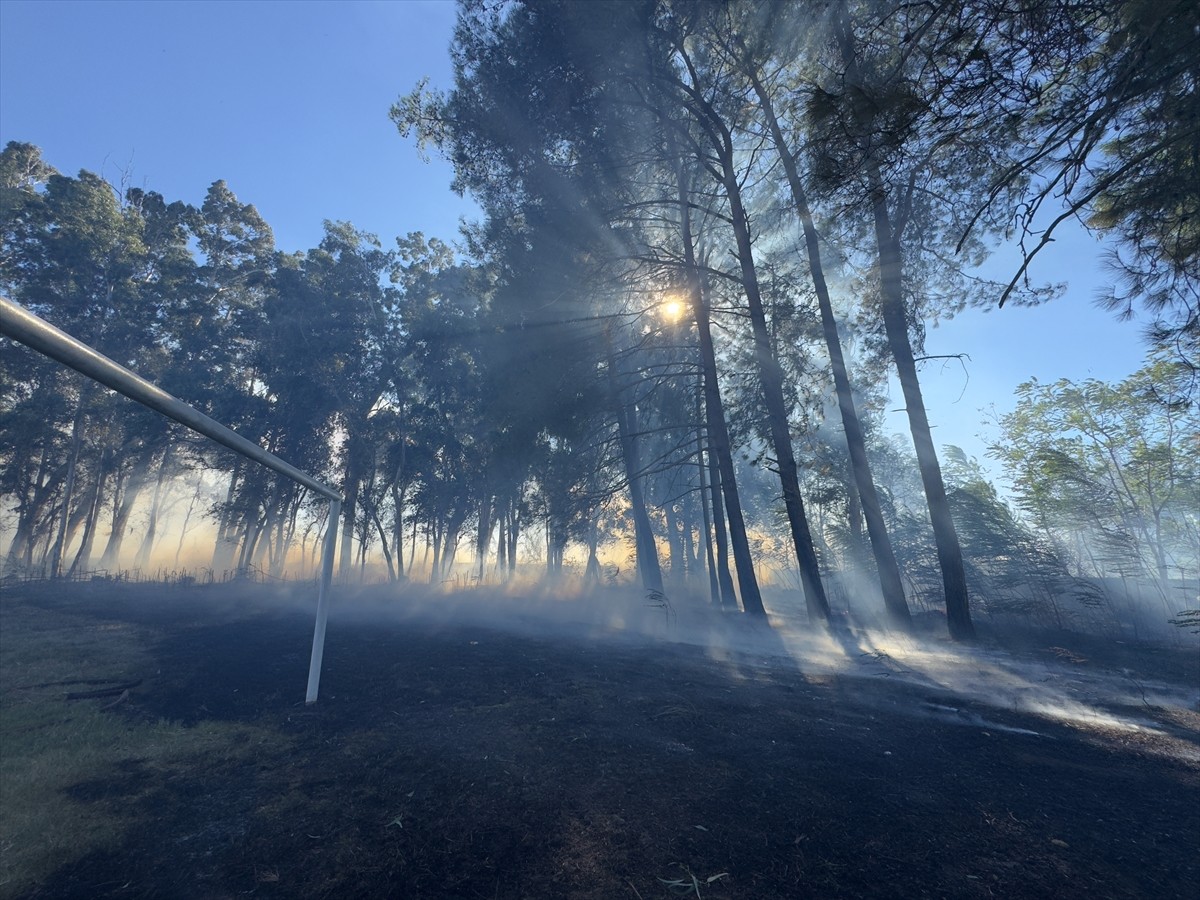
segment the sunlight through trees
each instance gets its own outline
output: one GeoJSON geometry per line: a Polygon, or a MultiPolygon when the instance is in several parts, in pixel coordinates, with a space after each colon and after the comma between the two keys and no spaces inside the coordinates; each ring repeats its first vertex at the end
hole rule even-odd
{"type": "MultiPolygon", "coordinates": [[[[390,241],[331,220],[316,248],[282,251],[257,209],[218,179],[198,208],[87,172],[64,176],[32,144],[11,142],[0,157],[0,291],[344,493],[339,579],[418,579],[461,586],[533,576],[559,586],[635,582],[653,596],[703,602],[761,617],[770,609],[803,610],[812,622],[881,614],[897,629],[937,610],[953,638],[971,639],[977,613],[1095,621],[1103,612],[1141,624],[1114,596],[1146,597],[1163,623],[1187,606],[1200,576],[1196,363],[1199,193],[1195,190],[1197,7],[1190,2],[957,0],[951,3],[490,2],[463,0],[451,48],[457,79],[448,93],[419,84],[390,109],[399,132],[454,162],[457,189],[476,198],[485,216],[465,226],[460,246],[415,232],[390,241]],[[1110,235],[1119,272],[1108,305],[1152,311],[1152,361],[1123,384],[1023,384],[991,452],[1011,486],[1000,494],[979,462],[937,445],[920,386],[925,322],[973,306],[1045,302],[1055,289],[1028,281],[1026,263],[1046,248],[1063,215],[1110,235]],[[1024,261],[1009,283],[981,279],[977,267],[999,243],[1016,240],[1024,261]],[[908,413],[911,452],[879,433],[887,402],[908,413]],[[888,374],[898,374],[903,398],[885,399],[888,374]]],[[[292,576],[311,572],[324,521],[303,492],[186,435],[24,350],[6,346],[0,366],[0,489],[5,573],[54,577],[153,565],[292,576]],[[212,543],[199,560],[173,534],[210,523],[212,543]]]]}

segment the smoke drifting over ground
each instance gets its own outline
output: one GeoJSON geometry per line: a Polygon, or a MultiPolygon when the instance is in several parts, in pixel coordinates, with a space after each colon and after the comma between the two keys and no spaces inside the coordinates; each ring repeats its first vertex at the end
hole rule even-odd
{"type": "MultiPolygon", "coordinates": [[[[1025,734],[1032,740],[1054,740],[1028,716],[1102,737],[1154,737],[1154,751],[1200,763],[1200,697],[1195,636],[1187,635],[1187,647],[1133,649],[1103,639],[1088,644],[1105,658],[1090,658],[1091,651],[1057,647],[1055,635],[989,634],[976,646],[954,644],[937,633],[907,635],[844,624],[829,630],[809,626],[802,615],[772,614],[769,625],[719,611],[694,598],[674,598],[666,605],[647,600],[639,591],[605,588],[568,596],[554,590],[485,588],[448,592],[427,586],[408,585],[336,590],[329,625],[331,637],[340,626],[368,623],[397,630],[397,640],[419,640],[421,632],[465,631],[472,642],[484,643],[492,631],[594,646],[630,647],[665,656],[701,647],[715,666],[726,668],[736,679],[768,679],[781,670],[797,671],[812,683],[835,684],[858,704],[901,715],[930,718],[946,725],[1025,734]]],[[[315,607],[315,590],[292,587],[279,595],[309,612],[315,607]]]]}
{"type": "Polygon", "coordinates": [[[952,645],[931,625],[920,637],[900,637],[856,626],[815,632],[782,595],[773,597],[771,625],[717,612],[698,599],[672,595],[671,610],[632,591],[513,588],[446,591],[416,585],[334,588],[319,703],[303,703],[317,588],[309,583],[137,584],[107,580],[68,583],[24,582],[2,593],[8,715],[41,701],[47,714],[30,722],[29,735],[58,755],[65,740],[48,725],[72,720],[58,692],[78,678],[120,678],[122,698],[84,701],[110,727],[116,760],[27,795],[27,810],[67,796],[79,816],[135,811],[139,821],[117,849],[62,866],[41,896],[110,897],[110,885],[136,884],[146,896],[191,896],[199,883],[228,896],[265,890],[253,874],[266,866],[287,896],[470,896],[479,884],[502,897],[662,895],[680,862],[700,878],[729,873],[710,894],[738,898],[950,896],[1192,897],[1196,865],[1180,848],[1196,831],[1200,736],[1195,649],[1124,645],[1075,633],[985,633],[975,648],[952,645]],[[139,742],[168,734],[188,749],[178,760],[148,753],[139,742]],[[19,654],[53,669],[34,676],[19,654]]]}

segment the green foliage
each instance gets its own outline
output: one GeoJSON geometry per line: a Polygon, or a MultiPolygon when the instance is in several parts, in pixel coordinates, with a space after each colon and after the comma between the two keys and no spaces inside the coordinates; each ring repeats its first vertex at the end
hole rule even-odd
{"type": "Polygon", "coordinates": [[[1047,112],[1058,120],[1050,127],[1060,135],[1072,130],[1074,138],[1068,158],[1055,161],[1068,174],[1064,182],[1069,201],[1086,215],[1088,225],[1107,235],[1116,244],[1109,261],[1118,280],[1104,298],[1109,308],[1129,313],[1139,304],[1155,316],[1148,335],[1159,348],[1195,365],[1200,359],[1200,300],[1196,299],[1200,275],[1200,155],[1200,103],[1195,60],[1200,50],[1200,7],[1189,0],[1124,0],[1108,3],[1098,29],[1082,31],[1092,37],[1089,59],[1047,112]]]}
{"type": "Polygon", "coordinates": [[[989,612],[1029,617],[1042,623],[1062,627],[1065,621],[1059,604],[1066,599],[1087,605],[1094,605],[1098,599],[1095,587],[1071,575],[1055,543],[1037,534],[1015,516],[1009,506],[1002,500],[978,463],[966,457],[960,448],[948,445],[944,452],[950,501],[964,552],[969,583],[976,602],[989,612]]]}
{"type": "MultiPolygon", "coordinates": [[[[601,523],[625,514],[611,498],[637,486],[648,498],[637,518],[665,531],[674,561],[695,538],[696,452],[710,409],[697,396],[698,319],[665,326],[655,312],[668,294],[684,295],[710,318],[720,421],[729,424],[748,510],[769,536],[781,519],[774,474],[795,443],[823,563],[849,566],[863,558],[858,506],[841,441],[821,434],[829,412],[825,350],[799,249],[795,198],[783,193],[780,163],[795,162],[805,181],[844,340],[859,343],[855,388],[865,396],[921,342],[927,320],[999,298],[1002,288],[965,275],[1006,227],[1028,232],[1051,198],[1118,239],[1126,285],[1113,304],[1147,303],[1159,316],[1154,339],[1186,360],[1196,321],[1195,3],[1146,0],[908,3],[494,2],[463,0],[452,48],[455,88],[441,94],[420,83],[390,111],[400,133],[445,153],[487,217],[467,230],[464,259],[441,240],[411,233],[392,249],[346,222],[329,222],[317,248],[281,253],[259,211],[216,180],[198,208],[141,189],[119,191],[94,174],[60,175],[31,144],[10,143],[0,155],[0,290],[294,463],[341,485],[346,497],[342,573],[378,541],[398,578],[404,525],[424,526],[444,569],[469,522],[482,549],[497,530],[510,557],[531,515],[543,522],[551,568],[573,538],[595,548],[601,523]],[[780,140],[764,136],[769,104],[780,140]]],[[[973,589],[989,609],[1051,616],[1064,593],[1094,605],[1080,576],[1154,577],[1170,593],[1176,577],[1197,571],[1197,424],[1189,369],[1164,357],[1123,385],[1025,385],[995,453],[1015,482],[1014,512],[961,454],[947,456],[949,495],[973,589]]],[[[186,467],[220,472],[229,486],[213,509],[221,539],[213,567],[271,563],[278,571],[310,512],[301,493],[214,450],[184,443],[155,417],[90,388],[50,363],[21,351],[0,357],[0,489],[16,523],[8,564],[33,569],[55,541],[74,547],[85,566],[97,531],[112,531],[101,560],[116,561],[132,508],[186,467]]],[[[884,513],[909,583],[923,599],[939,593],[928,526],[949,522],[928,430],[919,425],[924,486],[907,456],[880,450],[884,513]]],[[[1021,287],[1030,303],[1052,291],[1021,287]]]]}
{"type": "Polygon", "coordinates": [[[1200,417],[1190,399],[1192,373],[1175,359],[1159,358],[1117,386],[1091,380],[1078,384],[1063,380],[1048,386],[1030,381],[1018,387],[1018,407],[1000,419],[1004,438],[991,447],[991,454],[1004,465],[1020,507],[1038,528],[1073,550],[1076,568],[1093,575],[1152,576],[1168,588],[1171,578],[1191,577],[1198,566],[1196,509],[1200,509],[1200,417]]]}

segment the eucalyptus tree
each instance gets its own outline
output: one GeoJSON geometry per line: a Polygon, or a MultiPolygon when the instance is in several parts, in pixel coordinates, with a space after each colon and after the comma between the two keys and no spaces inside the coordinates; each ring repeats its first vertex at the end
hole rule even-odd
{"type": "Polygon", "coordinates": [[[969,113],[987,104],[988,84],[977,46],[1000,26],[1001,16],[984,17],[964,2],[934,8],[840,2],[823,21],[823,40],[818,42],[824,74],[807,89],[808,158],[821,194],[872,238],[877,279],[874,294],[887,343],[901,385],[934,534],[951,635],[960,639],[973,637],[963,559],[921,391],[913,338],[920,339],[922,317],[940,306],[947,312],[998,298],[989,285],[963,277],[962,271],[983,258],[980,234],[958,247],[960,258],[951,258],[967,222],[967,213],[986,193],[988,181],[1009,161],[1016,124],[1009,118],[983,115],[974,128],[969,113]],[[952,78],[945,75],[959,61],[952,78]]]}
{"type": "MultiPolygon", "coordinates": [[[[69,417],[69,399],[63,389],[70,381],[61,368],[21,347],[0,355],[0,467],[0,494],[13,499],[16,522],[6,557],[6,567],[32,568],[35,540],[61,486],[61,476],[56,475],[63,448],[62,422],[69,417]]],[[[42,159],[40,149],[30,144],[10,142],[0,154],[0,289],[5,295],[21,300],[25,276],[36,271],[35,252],[47,226],[44,199],[46,181],[59,173],[42,159]]]]}
{"type": "Polygon", "coordinates": [[[316,249],[307,254],[303,267],[308,281],[321,296],[323,311],[320,328],[311,335],[319,361],[306,361],[306,368],[315,362],[319,374],[315,376],[334,401],[335,425],[343,432],[343,514],[345,523],[339,564],[342,577],[347,576],[352,558],[350,541],[356,520],[358,492],[372,453],[368,418],[392,384],[392,362],[388,344],[397,336],[394,320],[399,301],[397,290],[383,285],[394,265],[395,255],[382,249],[379,239],[344,222],[326,222],[324,238],[316,249]]]}
{"type": "Polygon", "coordinates": [[[728,223],[736,243],[735,255],[753,334],[755,361],[765,409],[767,431],[774,455],[807,608],[812,619],[827,621],[829,612],[810,527],[801,494],[784,390],[783,370],[771,339],[755,257],[754,227],[745,202],[743,184],[758,149],[741,144],[736,137],[736,120],[745,106],[730,80],[730,72],[709,54],[703,33],[711,23],[708,5],[663,8],[652,33],[662,60],[651,59],[646,74],[653,80],[658,102],[683,110],[694,124],[701,139],[696,148],[705,169],[722,190],[728,223]]]}
{"type": "MultiPolygon", "coordinates": [[[[139,207],[123,201],[114,188],[98,176],[85,171],[73,178],[51,172],[29,145],[10,145],[5,152],[6,185],[2,251],[4,287],[15,299],[76,336],[135,369],[152,363],[164,310],[155,286],[162,272],[144,240],[145,219],[139,207]],[[34,179],[45,178],[39,189],[34,179]]],[[[48,572],[60,575],[73,534],[82,524],[87,545],[96,522],[97,487],[112,456],[103,457],[88,436],[108,420],[120,403],[85,380],[22,352],[16,357],[29,367],[14,382],[18,392],[12,413],[37,396],[64,401],[45,404],[41,421],[23,420],[31,428],[21,436],[21,444],[44,456],[40,464],[19,463],[10,469],[23,483],[7,486],[18,499],[18,522],[8,557],[31,564],[33,543],[42,538],[48,572]],[[62,418],[43,415],[58,410],[62,418]]],[[[130,467],[145,466],[162,451],[164,427],[154,422],[140,446],[144,452],[131,458],[130,467]]]]}
{"type": "MultiPolygon", "coordinates": [[[[21,259],[12,293],[73,334],[179,394],[195,373],[179,366],[175,357],[179,334],[187,330],[181,316],[183,299],[195,292],[196,268],[187,246],[190,210],[184,203],[168,203],[159,194],[131,188],[122,199],[111,185],[85,172],[75,179],[48,180],[43,195],[24,194],[27,214],[36,206],[41,223],[25,232],[21,248],[9,261],[21,259]]],[[[170,448],[177,440],[162,418],[97,389],[91,383],[61,371],[61,367],[41,361],[32,372],[52,372],[55,385],[78,404],[71,426],[71,447],[67,451],[57,532],[50,548],[49,568],[57,574],[65,566],[67,551],[80,528],[79,547],[70,566],[74,572],[89,566],[104,503],[111,498],[112,514],[109,539],[100,565],[115,565],[139,487],[149,479],[161,485],[176,472],[170,448]]],[[[151,546],[162,493],[157,490],[144,549],[151,546]]],[[[37,431],[31,428],[23,437],[28,441],[37,431]]]]}
{"type": "Polygon", "coordinates": [[[519,224],[510,228],[507,220],[493,218],[470,233],[470,249],[489,279],[488,305],[480,320],[479,350],[483,374],[481,407],[487,444],[491,448],[480,509],[477,551],[481,557],[494,521],[497,532],[498,566],[506,576],[515,569],[517,538],[532,512],[539,509],[557,543],[591,534],[581,522],[595,519],[595,511],[614,491],[612,470],[614,439],[611,419],[601,413],[608,407],[606,382],[598,375],[606,329],[622,320],[594,312],[606,302],[595,294],[605,283],[603,254],[594,252],[594,228],[557,204],[529,205],[522,210],[519,224]]]}
{"type": "MultiPolygon", "coordinates": [[[[803,240],[846,441],[856,494],[866,525],[885,605],[894,621],[902,625],[910,620],[898,566],[885,525],[867,454],[863,434],[822,259],[821,240],[798,163],[797,139],[788,137],[776,105],[795,106],[788,86],[797,82],[796,68],[804,34],[816,16],[813,9],[796,5],[744,4],[720,10],[720,22],[711,30],[711,43],[748,82],[759,107],[759,115],[769,134],[787,182],[796,215],[802,227],[803,240]]],[[[792,130],[800,123],[790,122],[792,130]]]]}
{"type": "MultiPolygon", "coordinates": [[[[383,349],[395,293],[382,285],[393,261],[374,236],[357,231],[351,224],[327,222],[321,244],[306,253],[287,254],[271,251],[270,231],[251,207],[243,205],[218,181],[202,209],[201,249],[205,251],[203,311],[211,328],[231,340],[224,349],[198,344],[195,354],[203,359],[216,352],[215,370],[234,381],[214,403],[240,431],[308,472],[327,473],[339,466],[346,498],[341,560],[343,578],[349,572],[358,517],[357,493],[371,453],[369,414],[386,389],[389,377],[383,349]]],[[[267,564],[275,574],[281,573],[297,530],[299,513],[312,498],[291,482],[235,460],[225,500],[219,507],[218,546],[213,568],[267,564]]]]}
{"type": "MultiPolygon", "coordinates": [[[[371,449],[367,470],[360,490],[359,501],[362,512],[361,520],[378,539],[388,572],[389,582],[406,579],[404,544],[404,515],[408,493],[413,481],[413,473],[409,455],[410,436],[407,420],[409,399],[393,389],[384,395],[368,418],[370,433],[366,440],[371,449]]],[[[365,550],[365,544],[360,549],[360,558],[365,550]]]]}
{"type": "MultiPolygon", "coordinates": [[[[0,211],[3,215],[6,229],[12,227],[18,217],[29,212],[25,204],[35,198],[39,188],[53,175],[59,174],[55,168],[44,160],[40,148],[27,142],[10,141],[0,153],[0,211]]],[[[14,248],[5,246],[5,255],[0,259],[10,260],[14,248]]]]}
{"type": "MultiPolygon", "coordinates": [[[[455,163],[457,187],[473,191],[490,215],[483,229],[491,256],[501,271],[494,316],[504,332],[516,336],[526,331],[525,355],[539,356],[538,343],[550,354],[565,347],[593,397],[606,392],[614,418],[622,418],[628,484],[638,491],[642,477],[631,426],[627,375],[606,362],[620,357],[623,346],[606,347],[605,333],[633,337],[630,331],[613,325],[628,318],[622,288],[597,290],[585,281],[568,282],[567,277],[610,264],[621,253],[627,237],[607,217],[605,207],[621,189],[612,164],[617,143],[630,135],[628,125],[604,111],[587,63],[622,53],[623,42],[602,46],[587,23],[599,24],[606,11],[588,6],[572,7],[578,18],[545,15],[567,10],[519,5],[502,10],[482,3],[464,3],[453,50],[459,83],[450,98],[414,93],[397,104],[392,114],[404,134],[416,127],[420,141],[438,140],[455,163]],[[536,261],[530,259],[533,250],[545,251],[536,261]],[[526,286],[524,299],[513,287],[526,286]]],[[[640,547],[649,586],[658,590],[649,521],[639,514],[640,547]]],[[[573,393],[538,391],[532,409],[550,413],[573,393]]],[[[509,354],[515,372],[525,367],[516,354],[509,354]]]]}
{"type": "Polygon", "coordinates": [[[1162,356],[1119,384],[1111,385],[1092,379],[1079,383],[1063,380],[1050,384],[1026,382],[1017,389],[1018,407],[999,419],[1005,437],[991,447],[991,454],[1003,464],[1013,483],[1017,501],[1036,526],[1076,555],[1080,567],[1095,575],[1150,575],[1166,597],[1174,595],[1175,571],[1186,578],[1200,566],[1200,528],[1195,510],[1200,507],[1200,418],[1190,397],[1192,378],[1189,368],[1171,355],[1162,356]]]}
{"type": "Polygon", "coordinates": [[[189,396],[219,419],[237,429],[242,423],[242,398],[253,392],[255,365],[253,357],[277,260],[273,233],[254,205],[240,201],[223,179],[211,184],[201,205],[191,216],[190,229],[196,248],[199,286],[184,302],[181,319],[188,325],[175,336],[178,342],[177,357],[202,377],[189,388],[189,396]]]}
{"type": "MultiPolygon", "coordinates": [[[[252,204],[241,202],[223,179],[210,186],[200,207],[192,216],[191,227],[198,255],[198,291],[182,315],[188,326],[179,333],[176,357],[198,375],[186,394],[196,406],[250,439],[260,439],[267,410],[260,386],[256,387],[255,356],[264,324],[264,308],[278,263],[272,230],[252,204]]],[[[263,477],[239,456],[215,450],[208,464],[229,473],[225,496],[217,511],[217,529],[212,568],[221,571],[233,565],[245,523],[240,520],[238,494],[251,487],[245,480],[263,477]]],[[[261,491],[262,480],[258,480],[252,490],[261,491]]]]}
{"type": "MultiPolygon", "coordinates": [[[[654,138],[685,122],[678,144],[691,156],[697,139],[716,148],[717,164],[726,168],[716,179],[709,204],[714,210],[741,203],[742,160],[714,120],[715,107],[703,112],[703,90],[673,69],[683,49],[671,44],[669,18],[658,3],[463,4],[454,48],[458,85],[448,98],[413,93],[392,111],[403,132],[416,127],[420,139],[440,141],[456,165],[458,187],[476,192],[495,221],[520,229],[524,217],[557,205],[593,232],[587,249],[625,263],[626,277],[646,276],[644,248],[662,246],[646,239],[646,221],[678,212],[678,187],[664,192],[663,165],[674,169],[673,156],[654,138]]],[[[779,363],[773,359],[744,207],[738,205],[734,215],[718,211],[718,218],[740,230],[737,279],[745,283],[771,409],[770,432],[777,446],[787,509],[806,576],[807,595],[818,618],[827,612],[798,492],[779,363]]],[[[748,612],[763,613],[748,554],[735,535],[735,557],[745,569],[743,602],[748,612]]],[[[636,442],[624,441],[631,485],[637,482],[636,442]]],[[[677,256],[675,277],[660,278],[660,291],[687,278],[677,256]]],[[[624,415],[626,435],[633,431],[627,404],[614,403],[614,415],[624,415]]],[[[721,479],[728,506],[735,484],[731,473],[721,479]]],[[[644,534],[638,543],[648,557],[653,543],[644,534]]],[[[613,397],[623,396],[622,378],[616,378],[613,397]]],[[[707,187],[683,201],[694,204],[707,187]]]]}
{"type": "MultiPolygon", "coordinates": [[[[141,285],[140,302],[156,311],[153,340],[140,348],[139,374],[192,404],[208,399],[197,389],[211,378],[182,350],[182,343],[190,338],[197,297],[202,294],[197,263],[188,245],[196,210],[180,201],[169,202],[157,192],[133,188],[126,192],[126,203],[140,218],[144,252],[136,278],[141,285]]],[[[154,436],[161,446],[143,538],[134,562],[135,569],[147,566],[156,540],[159,536],[158,527],[176,477],[188,466],[204,465],[199,442],[191,441],[185,430],[167,423],[157,414],[136,405],[128,405],[124,419],[129,434],[145,441],[154,436]]],[[[94,528],[88,527],[74,568],[86,568],[94,528]]],[[[94,514],[87,520],[94,527],[94,514]]],[[[109,459],[120,458],[110,452],[109,459]]]]}
{"type": "Polygon", "coordinates": [[[619,482],[614,464],[619,457],[607,417],[594,413],[582,417],[569,428],[558,427],[555,434],[545,433],[537,451],[538,458],[532,472],[533,508],[540,511],[544,521],[546,544],[546,573],[552,580],[562,574],[566,547],[573,539],[583,544],[588,553],[583,576],[593,583],[600,579],[598,547],[601,536],[599,524],[601,507],[618,492],[619,482]]]}
{"type": "Polygon", "coordinates": [[[414,469],[415,486],[411,496],[412,512],[426,523],[433,556],[431,579],[437,582],[449,576],[464,526],[478,511],[489,455],[482,398],[481,316],[487,305],[486,276],[471,265],[457,262],[449,245],[415,232],[399,240],[398,259],[392,274],[398,285],[397,311],[401,329],[390,351],[403,357],[406,377],[396,390],[405,403],[406,430],[411,438],[408,460],[414,469]]]}
{"type": "MultiPolygon", "coordinates": [[[[254,315],[256,329],[242,348],[245,384],[235,396],[241,430],[265,448],[308,472],[328,471],[334,401],[324,383],[337,362],[330,354],[322,354],[323,322],[329,312],[324,306],[325,297],[304,268],[304,256],[276,254],[271,274],[254,315]]],[[[289,527],[305,493],[292,483],[258,467],[236,462],[225,502],[220,509],[221,540],[228,541],[226,564],[240,570],[253,565],[280,573],[290,540],[289,527]]]]}

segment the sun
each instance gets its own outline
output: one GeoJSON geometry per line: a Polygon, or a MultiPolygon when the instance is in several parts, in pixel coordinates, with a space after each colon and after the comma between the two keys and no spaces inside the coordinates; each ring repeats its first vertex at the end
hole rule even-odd
{"type": "Polygon", "coordinates": [[[660,313],[664,319],[672,323],[677,322],[684,317],[686,309],[686,305],[682,299],[675,297],[669,297],[660,304],[660,313]]]}

